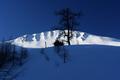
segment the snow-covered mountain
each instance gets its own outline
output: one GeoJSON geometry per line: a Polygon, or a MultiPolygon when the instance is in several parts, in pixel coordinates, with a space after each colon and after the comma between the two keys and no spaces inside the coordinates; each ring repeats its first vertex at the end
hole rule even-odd
{"type": "MultiPolygon", "coordinates": [[[[11,43],[17,45],[17,46],[21,46],[27,48],[43,48],[55,46],[53,44],[58,36],[62,31],[58,30],[54,30],[56,31],[52,31],[37,33],[38,34],[27,35],[27,34],[17,38],[13,40],[10,40],[11,43]]],[[[73,36],[70,42],[71,42],[71,45],[100,45],[115,46],[120,46],[120,40],[119,40],[112,38],[100,36],[92,35],[84,32],[74,31],[73,34],[73,36]]],[[[59,39],[62,41],[67,39],[67,38],[63,36],[59,39]]],[[[67,45],[67,43],[65,43],[63,44],[67,45]]]]}
{"type": "MultiPolygon", "coordinates": [[[[120,40],[119,40],[112,38],[99,36],[93,35],[83,32],[74,31],[73,33],[74,33],[73,37],[70,42],[71,42],[71,45],[78,45],[76,46],[64,46],[61,51],[61,53],[56,53],[55,49],[53,44],[61,31],[57,30],[55,31],[41,32],[41,33],[29,35],[24,35],[15,39],[8,41],[15,45],[24,47],[29,48],[29,57],[27,62],[17,71],[16,70],[15,76],[17,73],[17,76],[13,79],[18,80],[120,80],[119,73],[120,75],[120,40]],[[63,51],[67,52],[68,59],[67,63],[64,63],[64,60],[62,56],[61,58],[61,54],[65,52],[63,51]],[[44,48],[46,49],[30,49],[32,48],[44,48]],[[119,46],[117,47],[112,47],[114,46],[119,46]],[[52,47],[50,48],[46,48],[47,47],[52,47]],[[88,46],[91,45],[93,46],[88,46]]],[[[62,40],[66,40],[66,37],[62,36],[60,39],[62,42],[62,40]]],[[[66,42],[65,45],[68,45],[66,42]]]]}

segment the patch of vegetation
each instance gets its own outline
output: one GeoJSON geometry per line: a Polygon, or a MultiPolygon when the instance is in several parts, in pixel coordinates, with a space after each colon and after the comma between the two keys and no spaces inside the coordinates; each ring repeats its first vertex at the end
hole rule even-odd
{"type": "Polygon", "coordinates": [[[8,66],[4,66],[6,65],[10,65],[14,66],[17,65],[21,66],[24,62],[24,61],[27,57],[28,56],[28,52],[27,49],[26,49],[22,47],[18,49],[15,45],[10,44],[12,43],[7,43],[3,42],[0,44],[0,69],[4,67],[4,68],[8,66]]]}

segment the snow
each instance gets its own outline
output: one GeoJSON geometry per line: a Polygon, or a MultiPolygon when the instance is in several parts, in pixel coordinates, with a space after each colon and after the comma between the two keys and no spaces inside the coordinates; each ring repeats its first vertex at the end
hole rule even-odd
{"type": "MultiPolygon", "coordinates": [[[[120,76],[119,78],[120,72],[120,40],[118,40],[114,38],[107,37],[94,35],[83,32],[74,31],[74,34],[70,42],[71,42],[71,46],[64,46],[65,50],[68,51],[69,57],[69,59],[67,63],[64,63],[62,58],[55,52],[55,48],[53,44],[61,31],[58,30],[54,31],[42,32],[37,34],[35,33],[31,35],[27,34],[17,38],[13,40],[7,41],[18,46],[21,46],[29,49],[29,61],[22,66],[19,70],[21,70],[19,75],[14,79],[17,80],[120,80],[120,76]]],[[[67,38],[63,36],[59,39],[62,40],[66,40],[67,38]]],[[[65,45],[68,45],[66,42],[65,45]]]]}
{"type": "Polygon", "coordinates": [[[83,46],[68,46],[64,47],[69,51],[70,58],[68,62],[67,63],[63,63],[62,59],[54,52],[54,48],[36,49],[30,49],[30,60],[25,64],[24,65],[24,70],[18,76],[15,80],[120,80],[119,73],[120,75],[120,47],[104,46],[94,45],[90,46],[81,45],[83,46]],[[40,53],[42,49],[46,53],[42,54],[40,53]],[[46,59],[46,55],[48,58],[50,59],[46,59]]]}
{"type": "MultiPolygon", "coordinates": [[[[44,48],[51,47],[55,46],[53,44],[61,31],[57,30],[54,31],[42,32],[38,34],[37,34],[32,34],[32,39],[32,41],[26,38],[31,36],[31,35],[25,35],[17,38],[13,40],[11,40],[12,42],[12,44],[14,44],[18,46],[21,46],[27,48],[44,48]],[[39,41],[37,38],[36,40],[37,36],[37,35],[39,36],[39,41]]],[[[119,48],[120,44],[120,40],[117,40],[116,38],[116,40],[113,38],[106,37],[93,35],[83,32],[74,31],[73,33],[74,33],[73,37],[70,42],[71,42],[71,45],[99,45],[114,46],[118,46],[119,48]]],[[[66,40],[67,38],[63,36],[62,35],[61,40],[66,40]]],[[[66,42],[65,45],[68,45],[66,42]]]]}

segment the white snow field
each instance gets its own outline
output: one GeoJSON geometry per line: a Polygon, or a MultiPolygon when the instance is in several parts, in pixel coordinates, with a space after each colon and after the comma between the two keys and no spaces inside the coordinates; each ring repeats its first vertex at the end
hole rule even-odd
{"type": "MultiPolygon", "coordinates": [[[[70,42],[71,42],[71,45],[69,46],[64,46],[65,49],[62,51],[66,50],[66,53],[68,50],[69,58],[67,62],[67,63],[62,62],[65,60],[59,56],[61,55],[55,52],[55,48],[53,44],[61,31],[60,30],[56,30],[54,31],[42,32],[37,34],[27,35],[25,35],[9,41],[10,42],[15,45],[24,47],[29,49],[30,54],[29,59],[29,61],[23,65],[21,73],[14,79],[17,80],[120,80],[120,40],[113,38],[106,37],[93,35],[83,32],[73,31],[74,34],[70,42]]],[[[66,37],[62,36],[60,39],[61,41],[66,40],[66,37]]],[[[69,44],[65,43],[63,44],[67,45],[69,44]]]]}
{"type": "Polygon", "coordinates": [[[107,46],[97,45],[83,45],[79,46],[66,46],[65,49],[67,49],[70,57],[67,63],[63,63],[63,59],[62,59],[54,52],[54,48],[36,49],[29,49],[30,55],[30,60],[26,63],[23,66],[24,70],[22,70],[20,74],[17,76],[15,80],[120,80],[120,47],[107,46]],[[44,53],[45,54],[40,53],[41,51],[42,49],[44,53]]]}
{"type": "MultiPolygon", "coordinates": [[[[14,44],[18,46],[21,46],[27,48],[42,48],[51,47],[55,46],[53,44],[61,31],[60,30],[57,30],[53,31],[43,32],[36,34],[29,35],[27,34],[22,36],[10,41],[10,43],[11,41],[13,45],[14,44]]],[[[74,31],[73,34],[73,36],[70,42],[71,42],[71,45],[100,45],[115,46],[120,46],[120,40],[119,40],[112,38],[100,36],[93,35],[83,32],[74,31]]],[[[64,40],[68,39],[67,38],[63,36],[60,38],[62,42],[63,39],[64,40]]],[[[67,43],[64,44],[67,45],[67,43]]]]}

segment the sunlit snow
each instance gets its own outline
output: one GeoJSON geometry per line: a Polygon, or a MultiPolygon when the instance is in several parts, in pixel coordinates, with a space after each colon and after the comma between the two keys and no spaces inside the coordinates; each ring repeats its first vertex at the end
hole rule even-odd
{"type": "MultiPolygon", "coordinates": [[[[53,44],[58,36],[60,32],[59,30],[54,30],[56,31],[41,32],[39,35],[40,39],[38,40],[37,41],[36,37],[38,34],[32,34],[32,41],[26,40],[26,39],[28,35],[25,35],[21,37],[19,37],[13,40],[12,43],[18,46],[21,46],[27,48],[42,48],[51,47],[55,46],[53,44]]],[[[100,36],[93,35],[82,32],[75,31],[72,33],[74,33],[72,38],[70,42],[71,42],[71,45],[99,45],[114,46],[120,46],[120,40],[114,40],[114,38],[112,38],[100,36]],[[88,37],[85,37],[86,36],[88,37]]],[[[63,36],[59,39],[66,41],[67,39],[67,38],[63,36]]],[[[67,43],[64,44],[67,45],[67,43]]]]}

